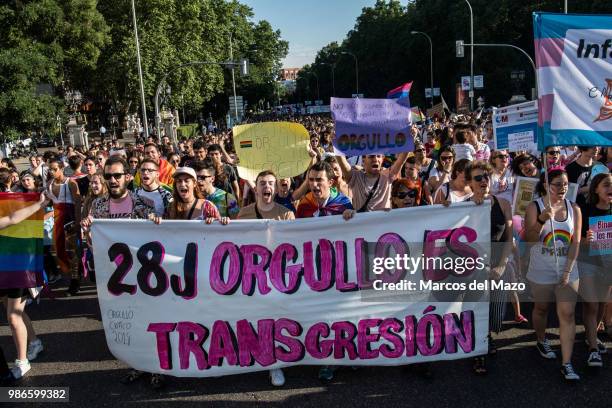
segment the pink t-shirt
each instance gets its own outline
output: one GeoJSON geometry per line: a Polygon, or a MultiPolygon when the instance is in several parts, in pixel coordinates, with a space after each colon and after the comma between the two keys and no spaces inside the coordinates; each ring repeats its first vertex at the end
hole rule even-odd
{"type": "Polygon", "coordinates": [[[111,199],[109,204],[109,208],[110,218],[119,219],[130,218],[133,211],[133,205],[132,200],[129,194],[120,201],[116,202],[111,199]]]}

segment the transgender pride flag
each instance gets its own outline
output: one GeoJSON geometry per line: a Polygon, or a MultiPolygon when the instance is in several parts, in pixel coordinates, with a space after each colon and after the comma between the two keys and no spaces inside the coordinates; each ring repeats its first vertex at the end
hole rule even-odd
{"type": "MultiPolygon", "coordinates": [[[[43,224],[44,212],[40,210],[22,222],[4,229],[0,230],[0,289],[19,288],[35,288],[43,285],[43,224]]],[[[8,216],[17,210],[35,204],[39,199],[39,193],[0,193],[0,217],[8,216]]]]}
{"type": "Polygon", "coordinates": [[[588,15],[541,13],[533,13],[535,52],[538,75],[539,113],[538,124],[538,147],[542,152],[547,145],[585,145],[612,146],[612,15],[588,15]]]}

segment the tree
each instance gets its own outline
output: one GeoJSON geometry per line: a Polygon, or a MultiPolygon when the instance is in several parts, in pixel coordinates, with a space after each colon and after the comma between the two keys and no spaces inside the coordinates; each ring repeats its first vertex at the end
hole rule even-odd
{"type": "Polygon", "coordinates": [[[63,115],[65,106],[62,97],[64,90],[69,89],[95,67],[101,49],[107,41],[108,28],[102,16],[96,9],[96,0],[37,0],[26,2],[14,0],[0,5],[0,85],[0,132],[4,139],[14,139],[21,133],[53,126],[57,115],[63,115]]]}

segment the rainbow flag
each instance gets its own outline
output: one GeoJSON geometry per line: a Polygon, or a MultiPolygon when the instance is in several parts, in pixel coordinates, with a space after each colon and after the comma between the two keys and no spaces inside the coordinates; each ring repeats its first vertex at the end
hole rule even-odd
{"type": "MultiPolygon", "coordinates": [[[[160,158],[159,169],[159,177],[158,179],[161,186],[172,193],[174,180],[173,176],[176,169],[172,166],[169,162],[162,158],[160,158]]],[[[141,185],[140,173],[141,172],[137,171],[134,177],[134,185],[138,187],[141,185]]]]}
{"type": "MultiPolygon", "coordinates": [[[[0,230],[0,288],[4,289],[13,288],[32,288],[43,285],[43,228],[44,212],[40,210],[22,222],[4,229],[0,230]]],[[[0,217],[8,216],[17,210],[31,205],[38,202],[40,195],[36,193],[0,193],[0,217]]]]}
{"type": "Polygon", "coordinates": [[[412,85],[412,81],[410,81],[387,92],[387,99],[402,99],[407,98],[409,97],[409,93],[412,85]]]}

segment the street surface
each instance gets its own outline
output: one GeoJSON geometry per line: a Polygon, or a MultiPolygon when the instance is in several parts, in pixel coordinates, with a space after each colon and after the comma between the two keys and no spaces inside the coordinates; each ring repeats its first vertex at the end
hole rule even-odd
{"type": "MultiPolygon", "coordinates": [[[[610,407],[612,402],[612,374],[610,354],[604,355],[605,368],[591,371],[586,366],[586,350],[583,327],[578,325],[573,365],[583,378],[578,384],[565,384],[559,372],[559,361],[545,361],[535,352],[533,332],[529,325],[519,326],[509,323],[498,338],[499,354],[488,359],[488,375],[477,377],[471,372],[472,359],[433,363],[433,379],[424,379],[408,367],[339,369],[332,383],[325,385],[317,380],[318,367],[311,366],[295,367],[285,370],[286,384],[280,388],[271,386],[266,372],[214,378],[194,379],[169,378],[165,390],[153,391],[145,379],[128,386],[119,383],[119,379],[127,373],[127,366],[113,357],[106,346],[95,287],[87,281],[82,292],[77,297],[65,297],[63,287],[53,290],[55,299],[44,298],[38,305],[29,305],[27,310],[46,349],[32,365],[32,369],[19,385],[26,387],[70,387],[70,407],[128,407],[148,405],[154,407],[220,406],[225,407],[282,406],[328,407],[332,406],[397,407],[549,407],[610,407]]],[[[9,361],[15,360],[15,350],[4,313],[0,318],[0,343],[9,361]]],[[[549,330],[552,344],[558,351],[559,344],[556,330],[549,330]]],[[[49,406],[49,404],[21,403],[10,406],[49,406]]],[[[529,318],[529,309],[522,312],[529,318]]],[[[557,324],[552,317],[549,325],[557,324]]]]}

